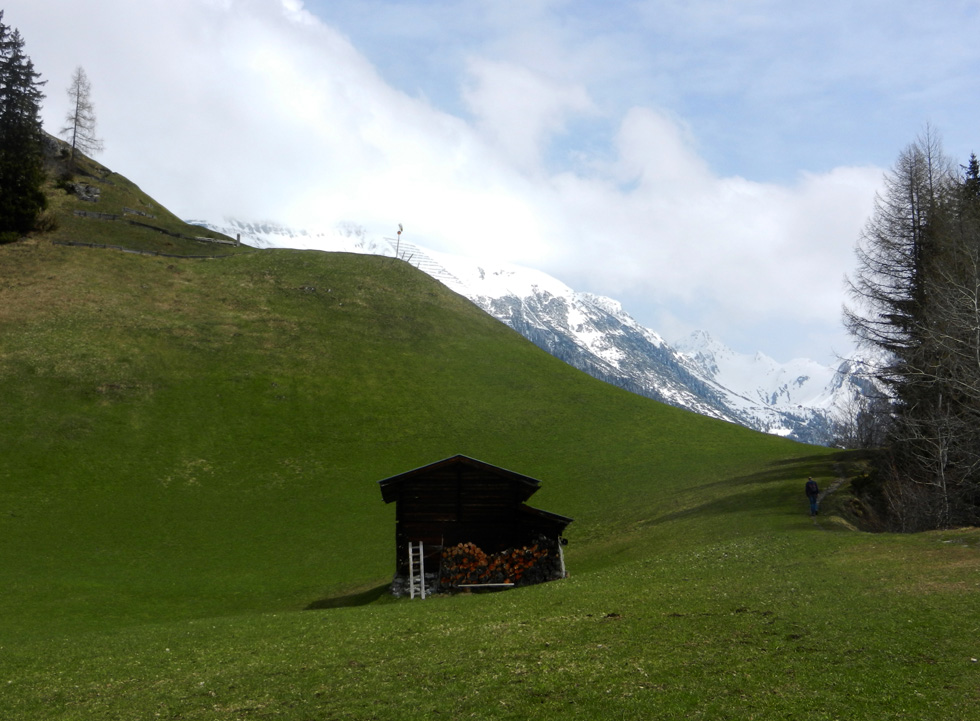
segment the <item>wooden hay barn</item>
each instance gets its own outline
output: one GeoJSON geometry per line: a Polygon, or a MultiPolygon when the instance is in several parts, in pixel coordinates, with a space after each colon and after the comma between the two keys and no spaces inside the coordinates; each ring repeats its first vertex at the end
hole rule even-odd
{"type": "Polygon", "coordinates": [[[392,586],[394,595],[420,594],[461,589],[500,588],[537,583],[565,576],[562,532],[573,519],[530,507],[525,502],[541,485],[536,479],[461,455],[452,457],[379,481],[384,503],[396,503],[395,547],[396,551],[396,570],[392,586]]]}

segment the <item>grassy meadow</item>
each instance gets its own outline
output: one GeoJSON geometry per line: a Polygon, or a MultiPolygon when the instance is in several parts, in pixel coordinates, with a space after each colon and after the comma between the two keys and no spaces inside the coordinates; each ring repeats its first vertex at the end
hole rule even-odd
{"type": "MultiPolygon", "coordinates": [[[[51,186],[59,228],[0,248],[0,718],[26,719],[968,719],[980,701],[980,529],[963,529],[910,536],[862,533],[855,528],[846,482],[828,497],[818,519],[809,518],[802,480],[813,474],[824,488],[852,471],[859,458],[756,433],[674,409],[598,382],[552,358],[410,265],[388,258],[291,250],[234,251],[219,259],[171,258],[51,244],[69,239],[195,256],[200,246],[123,223],[71,216],[83,202],[51,186]],[[384,589],[394,570],[394,510],[383,503],[375,481],[459,452],[542,480],[531,505],[573,517],[565,555],[571,576],[563,581],[499,593],[395,601],[384,589]]],[[[123,178],[92,172],[89,183],[113,182],[94,211],[131,206],[142,192],[123,178]]]]}

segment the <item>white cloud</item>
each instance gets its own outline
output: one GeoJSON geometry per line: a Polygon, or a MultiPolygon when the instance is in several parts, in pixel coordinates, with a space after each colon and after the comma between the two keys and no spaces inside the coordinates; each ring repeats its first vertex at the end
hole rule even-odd
{"type": "Polygon", "coordinates": [[[345,219],[382,236],[403,222],[408,238],[440,250],[500,258],[549,271],[574,287],[617,297],[638,319],[664,334],[698,325],[727,340],[774,356],[828,354],[831,337],[838,338],[842,275],[850,266],[852,245],[867,213],[881,170],[843,167],[799,176],[788,184],[764,183],[713,172],[691,126],[673,111],[647,103],[601,104],[595,82],[614,73],[598,51],[610,42],[600,37],[586,43],[586,64],[573,50],[583,31],[549,26],[552,2],[520,7],[529,25],[509,36],[506,13],[493,14],[496,40],[468,51],[456,91],[473,117],[457,116],[391,86],[349,37],[316,17],[313,4],[290,0],[104,0],[60,6],[55,14],[34,0],[7,0],[5,21],[22,29],[30,56],[49,82],[45,116],[48,128],[58,127],[65,108],[63,90],[75,65],[87,70],[106,151],[102,159],[183,217],[270,219],[306,227],[328,227],[345,219]],[[574,169],[551,162],[549,151],[557,143],[570,143],[580,161],[574,169]],[[576,146],[573,134],[580,123],[597,121],[602,127],[576,146]],[[537,44],[525,42],[532,27],[537,44]]]}
{"type": "MultiPolygon", "coordinates": [[[[763,337],[758,349],[775,348],[796,354],[805,348],[787,344],[808,326],[822,326],[828,354],[831,335],[837,339],[842,277],[850,264],[854,239],[868,214],[882,172],[875,168],[841,168],[825,174],[804,174],[791,186],[759,183],[740,178],[714,176],[693,150],[682,128],[663,116],[646,110],[632,112],[624,121],[618,145],[620,155],[608,178],[583,178],[565,174],[558,186],[559,206],[572,217],[578,246],[555,264],[571,285],[590,283],[593,290],[618,298],[635,314],[646,313],[681,327],[678,317],[696,318],[720,337],[745,342],[753,327],[762,332],[777,322],[786,327],[782,338],[763,337]],[[631,179],[638,181],[624,190],[620,184],[631,179]]],[[[666,326],[654,328],[669,336],[666,326]]]]}
{"type": "Polygon", "coordinates": [[[553,136],[564,131],[567,117],[573,114],[592,113],[595,109],[584,87],[580,85],[564,85],[516,64],[490,61],[476,57],[469,62],[470,81],[467,85],[463,95],[469,109],[476,119],[476,129],[491,144],[500,150],[517,169],[534,172],[540,167],[543,154],[553,136]]]}

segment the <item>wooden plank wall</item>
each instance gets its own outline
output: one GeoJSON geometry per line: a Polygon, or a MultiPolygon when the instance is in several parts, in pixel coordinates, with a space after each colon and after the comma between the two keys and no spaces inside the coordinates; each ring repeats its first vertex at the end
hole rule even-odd
{"type": "Polygon", "coordinates": [[[533,538],[527,519],[520,511],[522,496],[515,480],[480,469],[464,466],[436,468],[426,476],[403,480],[396,506],[396,542],[398,569],[407,569],[407,541],[420,541],[433,548],[471,541],[490,553],[530,542],[533,538]]]}

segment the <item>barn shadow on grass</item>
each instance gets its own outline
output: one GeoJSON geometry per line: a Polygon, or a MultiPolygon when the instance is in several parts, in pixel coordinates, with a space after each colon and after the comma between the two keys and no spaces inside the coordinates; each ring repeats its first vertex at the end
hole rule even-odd
{"type": "Polygon", "coordinates": [[[732,487],[762,485],[784,481],[788,478],[799,478],[801,483],[809,476],[828,477],[836,476],[836,466],[856,457],[853,452],[842,451],[838,453],[814,455],[776,461],[755,473],[740,476],[692,487],[691,490],[698,491],[723,486],[732,487]]]}
{"type": "Polygon", "coordinates": [[[695,495],[703,492],[726,487],[735,491],[728,494],[682,510],[652,518],[642,525],[655,526],[692,516],[708,516],[750,512],[788,514],[802,513],[807,504],[803,491],[803,484],[808,476],[827,478],[837,476],[839,466],[855,458],[854,453],[842,452],[838,453],[806,456],[774,462],[754,473],[691,487],[686,492],[695,495]],[[799,479],[799,488],[787,486],[787,480],[799,479]]]}
{"type": "Polygon", "coordinates": [[[384,584],[361,592],[325,598],[310,603],[304,610],[322,610],[353,607],[368,605],[376,601],[386,594],[390,588],[390,584],[384,584]]]}

